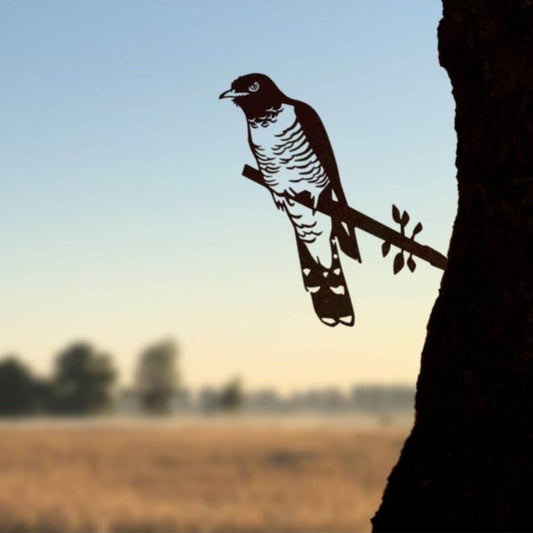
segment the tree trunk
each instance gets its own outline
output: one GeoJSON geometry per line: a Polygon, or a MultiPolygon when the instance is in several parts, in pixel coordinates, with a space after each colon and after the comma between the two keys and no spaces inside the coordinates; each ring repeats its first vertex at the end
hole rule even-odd
{"type": "Polygon", "coordinates": [[[443,0],[444,14],[439,27],[439,61],[449,74],[456,103],[458,211],[440,292],[429,321],[417,387],[415,424],[385,489],[383,501],[372,522],[375,531],[533,531],[533,381],[531,256],[533,248],[532,227],[533,129],[533,0],[443,0]]]}

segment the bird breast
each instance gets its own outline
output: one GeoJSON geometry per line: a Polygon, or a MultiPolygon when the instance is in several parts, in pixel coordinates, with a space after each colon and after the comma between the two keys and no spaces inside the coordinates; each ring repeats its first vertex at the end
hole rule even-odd
{"type": "Polygon", "coordinates": [[[311,147],[297,118],[293,106],[288,104],[282,104],[278,112],[248,120],[248,125],[250,145],[267,185],[277,194],[297,194],[307,190],[315,197],[328,185],[329,179],[318,159],[311,147]]]}

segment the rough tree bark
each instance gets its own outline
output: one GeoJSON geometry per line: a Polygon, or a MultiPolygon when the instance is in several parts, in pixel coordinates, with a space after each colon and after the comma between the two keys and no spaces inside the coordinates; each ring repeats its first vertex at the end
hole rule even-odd
{"type": "Polygon", "coordinates": [[[415,424],[385,489],[383,501],[372,522],[375,531],[533,531],[533,382],[531,254],[533,249],[532,215],[533,139],[533,0],[443,0],[443,17],[439,26],[439,60],[449,74],[456,103],[458,210],[448,256],[448,265],[430,318],[417,387],[415,424]]]}

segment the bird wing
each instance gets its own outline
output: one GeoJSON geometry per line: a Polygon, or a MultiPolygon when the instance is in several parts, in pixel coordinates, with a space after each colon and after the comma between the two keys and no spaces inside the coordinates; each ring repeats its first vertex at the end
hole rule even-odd
{"type": "MultiPolygon", "coordinates": [[[[341,208],[348,207],[347,201],[341,183],[338,169],[330,141],[325,128],[319,116],[313,108],[304,102],[293,100],[289,101],[294,107],[296,117],[311,148],[313,150],[326,173],[330,182],[330,186],[326,190],[328,195],[334,194],[341,208]]],[[[342,251],[357,261],[361,262],[361,257],[358,246],[354,228],[343,227],[342,220],[333,218],[334,232],[338,236],[342,251]]]]}
{"type": "Polygon", "coordinates": [[[343,205],[347,204],[345,195],[341,185],[339,173],[337,165],[331,144],[325,128],[319,116],[313,108],[304,102],[294,100],[290,102],[294,107],[296,117],[311,148],[314,152],[328,177],[333,191],[337,197],[338,201],[343,205]]]}

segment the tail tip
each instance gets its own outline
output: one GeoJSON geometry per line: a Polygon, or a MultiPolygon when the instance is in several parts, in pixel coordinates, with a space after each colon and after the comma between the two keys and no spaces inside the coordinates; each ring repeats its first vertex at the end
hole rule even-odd
{"type": "Polygon", "coordinates": [[[335,327],[339,323],[347,326],[352,327],[355,321],[353,314],[337,318],[329,317],[319,317],[322,322],[323,323],[331,327],[335,327]]]}
{"type": "Polygon", "coordinates": [[[339,317],[339,322],[345,325],[350,327],[353,326],[355,321],[354,316],[355,315],[351,314],[350,315],[339,317]]]}

